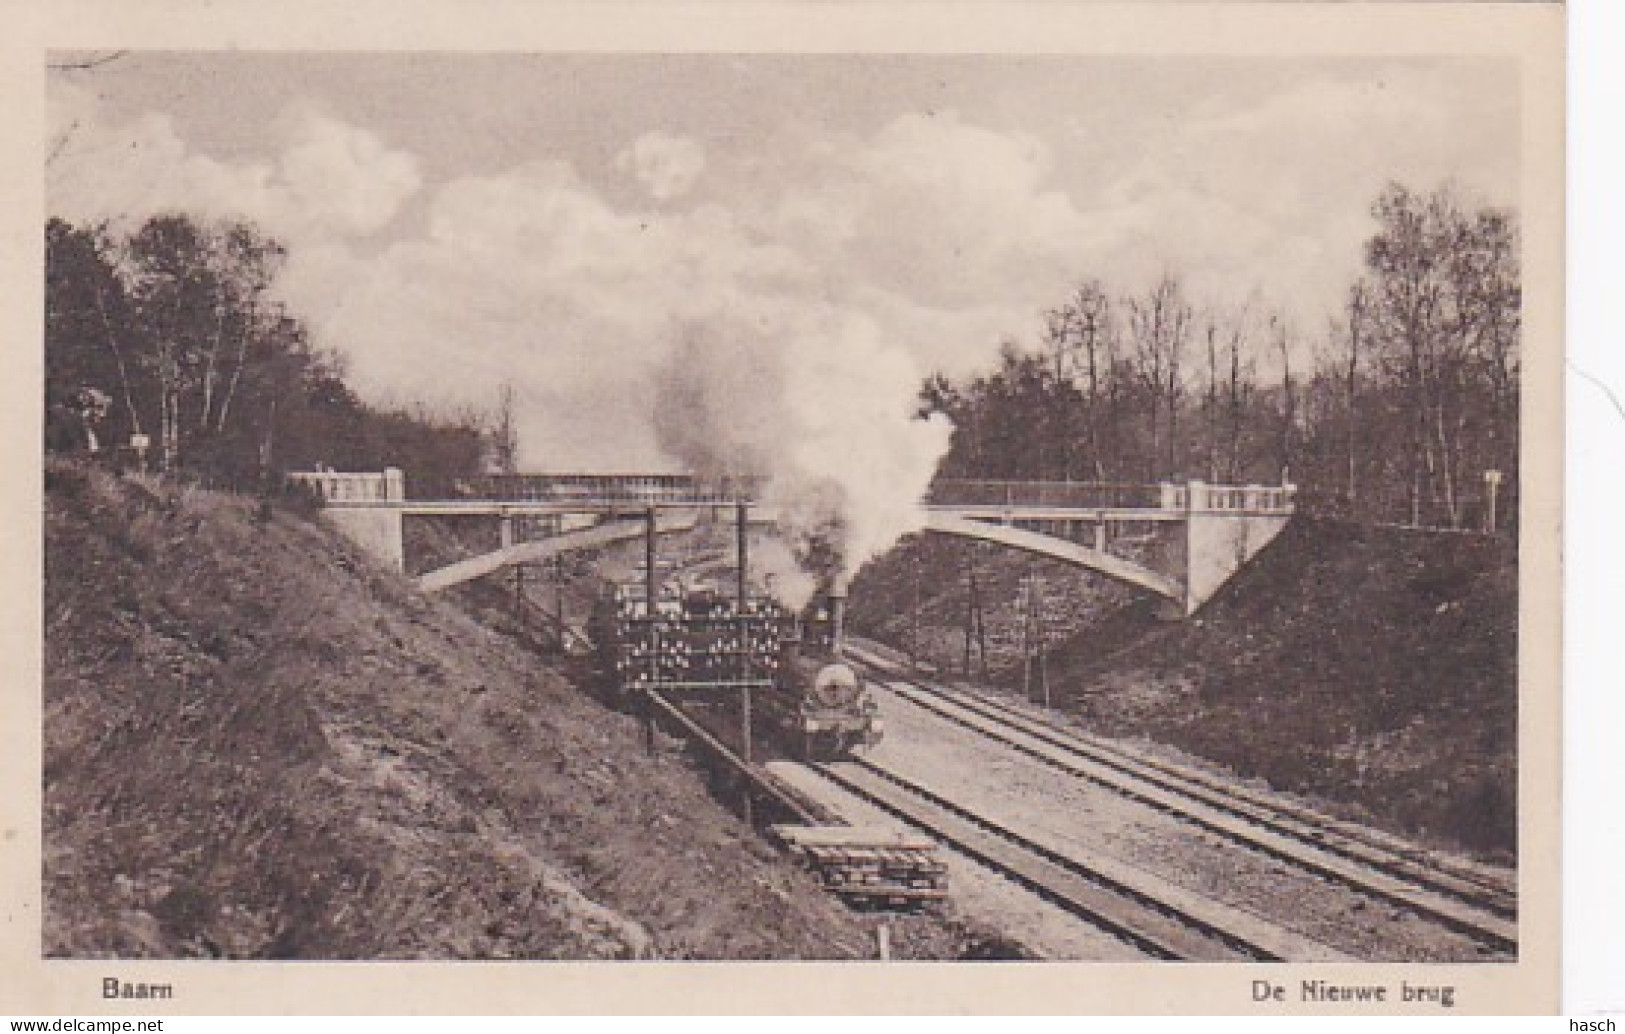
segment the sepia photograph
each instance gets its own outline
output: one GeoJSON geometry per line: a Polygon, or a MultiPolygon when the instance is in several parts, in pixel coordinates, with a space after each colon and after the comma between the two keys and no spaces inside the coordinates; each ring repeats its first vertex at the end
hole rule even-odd
{"type": "MultiPolygon", "coordinates": [[[[1548,240],[1559,185],[1531,154],[1532,64],[1516,47],[1455,38],[1391,49],[1180,47],[1014,48],[540,46],[51,47],[41,52],[38,377],[38,912],[18,951],[71,977],[81,1007],[186,1009],[187,985],[246,962],[362,962],[520,975],[583,962],[607,986],[729,962],[815,963],[818,987],[871,980],[876,962],[946,963],[918,975],[1119,973],[1174,988],[1199,964],[1213,1009],[1482,1012],[1502,972],[1507,1012],[1555,1006],[1555,711],[1556,476],[1549,372],[1561,359],[1548,240]]],[[[1135,1009],[1098,986],[1060,1008],[1135,1009]]]]}

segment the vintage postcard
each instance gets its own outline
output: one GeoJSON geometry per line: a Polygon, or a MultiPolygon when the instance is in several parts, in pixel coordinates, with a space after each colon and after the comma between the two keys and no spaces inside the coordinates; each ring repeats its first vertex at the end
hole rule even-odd
{"type": "Polygon", "coordinates": [[[6,45],[5,317],[13,396],[8,504],[0,1009],[17,1014],[782,1012],[1499,1013],[1557,1009],[1563,9],[1547,4],[422,5],[290,20],[245,4],[24,10],[6,45]]]}

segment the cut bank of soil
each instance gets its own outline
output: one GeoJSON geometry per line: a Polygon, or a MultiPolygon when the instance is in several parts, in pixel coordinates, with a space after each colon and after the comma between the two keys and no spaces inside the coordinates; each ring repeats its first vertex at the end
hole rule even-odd
{"type": "MultiPolygon", "coordinates": [[[[703,774],[670,743],[648,757],[632,719],[605,710],[513,642],[375,566],[318,523],[235,499],[52,461],[45,474],[44,953],[61,957],[458,958],[872,958],[877,918],[848,911],[782,860],[708,793],[703,774]]],[[[973,949],[956,926],[930,917],[891,918],[896,957],[953,958],[973,949]]]]}

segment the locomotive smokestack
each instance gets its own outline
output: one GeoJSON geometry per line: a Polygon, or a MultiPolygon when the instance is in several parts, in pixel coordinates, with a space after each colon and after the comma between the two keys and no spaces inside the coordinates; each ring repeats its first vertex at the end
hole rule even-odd
{"type": "Polygon", "coordinates": [[[748,542],[748,503],[742,498],[736,503],[736,606],[738,613],[742,615],[745,610],[748,588],[749,547],[748,542]]]}

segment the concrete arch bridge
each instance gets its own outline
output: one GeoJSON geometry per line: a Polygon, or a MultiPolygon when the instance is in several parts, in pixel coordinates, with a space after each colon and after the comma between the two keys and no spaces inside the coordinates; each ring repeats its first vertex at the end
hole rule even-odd
{"type": "MultiPolygon", "coordinates": [[[[1224,486],[1195,481],[1146,485],[1031,481],[938,481],[923,505],[925,531],[992,543],[1069,563],[1152,593],[1190,615],[1285,528],[1294,511],[1294,486],[1224,486]]],[[[321,495],[325,518],[397,572],[406,570],[403,525],[407,516],[454,515],[497,520],[501,532],[497,549],[419,575],[424,591],[436,591],[519,564],[536,563],[573,550],[598,547],[643,536],[651,519],[661,535],[685,531],[743,506],[749,524],[772,525],[777,517],[771,507],[757,501],[759,484],[746,480],[717,485],[680,475],[497,475],[463,479],[444,486],[422,486],[409,494],[403,473],[393,469],[378,473],[307,472],[289,476],[321,495]],[[531,541],[516,540],[517,521],[546,517],[550,534],[531,541]]]]}

